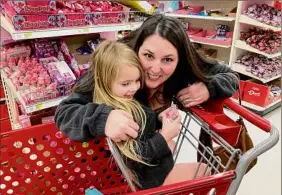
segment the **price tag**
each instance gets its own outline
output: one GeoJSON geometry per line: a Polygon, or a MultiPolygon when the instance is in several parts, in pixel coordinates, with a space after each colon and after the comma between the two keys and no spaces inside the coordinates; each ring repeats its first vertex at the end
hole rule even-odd
{"type": "Polygon", "coordinates": [[[43,108],[43,104],[38,104],[35,106],[37,110],[38,110],[43,108]]]}
{"type": "Polygon", "coordinates": [[[24,38],[32,38],[32,32],[27,32],[25,33],[24,34],[24,38]]]}
{"type": "Polygon", "coordinates": [[[83,28],[82,31],[85,32],[89,32],[89,29],[87,28],[83,28]]]}

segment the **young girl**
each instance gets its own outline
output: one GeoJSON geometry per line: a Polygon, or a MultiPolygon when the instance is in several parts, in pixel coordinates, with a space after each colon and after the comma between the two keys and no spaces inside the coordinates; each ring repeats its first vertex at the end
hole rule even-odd
{"type": "Polygon", "coordinates": [[[134,51],[124,44],[112,41],[103,41],[98,47],[92,55],[92,67],[94,82],[93,99],[93,103],[104,104],[111,107],[125,111],[132,114],[134,120],[140,126],[137,139],[131,139],[116,143],[116,145],[126,160],[126,164],[128,168],[131,178],[139,187],[143,189],[155,187],[162,185],[165,179],[172,169],[174,165],[172,155],[167,143],[179,134],[181,118],[177,110],[170,108],[166,110],[161,114],[162,122],[162,129],[157,134],[157,116],[153,111],[146,107],[141,106],[134,98],[135,93],[143,84],[143,74],[142,67],[137,56],[134,51]]]}

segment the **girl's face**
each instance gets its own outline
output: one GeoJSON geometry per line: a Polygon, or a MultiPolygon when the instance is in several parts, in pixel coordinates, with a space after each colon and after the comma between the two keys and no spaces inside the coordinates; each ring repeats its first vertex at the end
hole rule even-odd
{"type": "Polygon", "coordinates": [[[135,94],[140,88],[141,83],[140,82],[140,73],[139,69],[133,66],[123,65],[120,68],[119,74],[117,79],[114,80],[112,84],[112,93],[117,96],[120,97],[128,99],[132,99],[135,94]]]}
{"type": "Polygon", "coordinates": [[[173,74],[176,68],[179,59],[177,49],[167,40],[156,34],[150,36],[144,41],[139,50],[138,55],[143,67],[145,75],[145,83],[147,88],[152,89],[158,88],[160,86],[173,74]]]}

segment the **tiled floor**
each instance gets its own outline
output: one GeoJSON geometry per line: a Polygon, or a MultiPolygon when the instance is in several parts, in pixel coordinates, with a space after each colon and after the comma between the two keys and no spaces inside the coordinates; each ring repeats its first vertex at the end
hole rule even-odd
{"type": "MultiPolygon", "coordinates": [[[[246,175],[244,177],[240,186],[238,190],[237,195],[281,195],[281,142],[280,139],[276,146],[260,156],[257,165],[246,175]]],[[[195,162],[196,156],[196,151],[190,143],[186,142],[183,145],[177,162],[195,162]]],[[[252,125],[252,124],[246,122],[247,129],[255,145],[267,138],[270,134],[265,133],[252,125]]],[[[281,134],[281,107],[264,116],[269,120],[277,127],[281,134]]],[[[192,128],[195,135],[198,135],[200,129],[195,125],[192,126],[196,128],[192,128]]],[[[236,119],[236,115],[228,111],[226,112],[231,118],[236,119]]]]}

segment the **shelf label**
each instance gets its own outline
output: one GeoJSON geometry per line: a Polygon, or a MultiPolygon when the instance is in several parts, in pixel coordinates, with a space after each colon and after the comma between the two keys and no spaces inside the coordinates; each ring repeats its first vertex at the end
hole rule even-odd
{"type": "Polygon", "coordinates": [[[89,32],[89,30],[90,29],[86,28],[81,29],[84,31],[82,32],[89,32]]]}
{"type": "Polygon", "coordinates": [[[43,108],[43,104],[38,104],[34,107],[36,107],[36,109],[42,109],[43,108]]]}
{"type": "Polygon", "coordinates": [[[32,38],[32,32],[27,32],[25,33],[24,34],[24,38],[32,38]]]}

